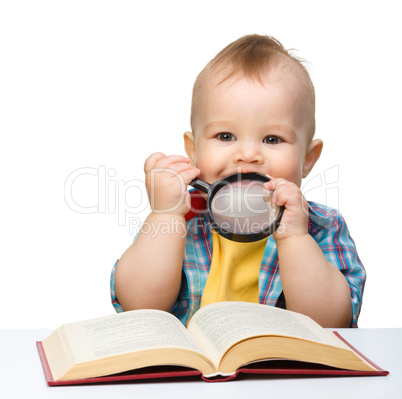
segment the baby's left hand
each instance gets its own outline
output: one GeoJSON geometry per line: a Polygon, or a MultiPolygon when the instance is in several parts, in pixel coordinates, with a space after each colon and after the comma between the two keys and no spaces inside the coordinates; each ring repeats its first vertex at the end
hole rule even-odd
{"type": "Polygon", "coordinates": [[[308,234],[308,204],[301,192],[300,188],[294,183],[281,178],[273,178],[268,182],[264,184],[265,188],[271,191],[275,191],[272,197],[272,203],[278,206],[284,206],[285,208],[279,227],[273,235],[276,242],[292,237],[302,236],[308,234]]]}

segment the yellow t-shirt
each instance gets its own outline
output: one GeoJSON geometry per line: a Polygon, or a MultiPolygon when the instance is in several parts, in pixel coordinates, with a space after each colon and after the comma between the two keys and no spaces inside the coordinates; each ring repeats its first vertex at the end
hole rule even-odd
{"type": "Polygon", "coordinates": [[[237,242],[229,240],[212,231],[212,237],[213,251],[209,275],[203,293],[201,303],[201,307],[211,303],[226,301],[232,301],[259,302],[259,275],[262,258],[268,238],[259,241],[248,243],[237,242]]]}

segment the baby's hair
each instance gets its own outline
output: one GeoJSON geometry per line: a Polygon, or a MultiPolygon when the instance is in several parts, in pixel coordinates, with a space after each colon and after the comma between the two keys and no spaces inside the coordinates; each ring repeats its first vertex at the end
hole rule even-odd
{"type": "Polygon", "coordinates": [[[305,107],[308,114],[308,118],[309,125],[308,129],[313,137],[315,129],[315,97],[314,88],[307,70],[303,63],[304,61],[294,56],[287,50],[283,46],[278,40],[270,36],[253,34],[242,37],[230,44],[218,53],[205,67],[198,76],[195,82],[193,89],[191,112],[191,125],[194,134],[195,132],[195,125],[194,121],[199,101],[199,96],[205,82],[212,76],[222,76],[219,84],[231,79],[239,77],[244,77],[263,84],[262,75],[269,69],[273,69],[280,65],[284,65],[284,69],[296,71],[297,78],[301,83],[306,92],[307,97],[305,107]],[[289,68],[289,64],[296,65],[296,68],[289,68]]]}

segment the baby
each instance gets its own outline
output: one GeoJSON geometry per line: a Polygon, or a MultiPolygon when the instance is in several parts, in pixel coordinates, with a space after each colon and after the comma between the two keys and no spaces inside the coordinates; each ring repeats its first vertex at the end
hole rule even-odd
{"type": "Polygon", "coordinates": [[[278,41],[268,36],[248,35],[232,43],[224,49],[201,71],[194,85],[191,115],[191,131],[184,133],[184,145],[188,158],[177,155],[152,154],[145,162],[146,183],[152,211],[143,225],[170,226],[166,228],[143,229],[115,266],[112,275],[112,299],[117,311],[145,308],[154,308],[173,312],[185,325],[199,307],[211,302],[225,300],[244,300],[282,307],[308,315],[324,327],[344,327],[357,326],[365,279],[365,272],[343,219],[338,212],[325,206],[306,201],[300,190],[301,182],[311,171],[321,154],[323,142],[315,137],[315,96],[313,84],[302,63],[288,53],[278,41]],[[210,184],[238,171],[242,173],[256,172],[271,178],[264,188],[273,192],[272,203],[285,208],[280,227],[272,236],[253,245],[228,243],[211,229],[204,211],[204,201],[197,191],[188,191],[187,186],[196,176],[210,184]]]}

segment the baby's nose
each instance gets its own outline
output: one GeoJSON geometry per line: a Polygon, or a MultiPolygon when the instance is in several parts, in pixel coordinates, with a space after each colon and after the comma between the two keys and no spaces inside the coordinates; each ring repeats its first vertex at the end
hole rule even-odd
{"type": "Polygon", "coordinates": [[[263,162],[263,158],[262,154],[258,145],[254,143],[244,143],[243,145],[239,146],[239,148],[236,154],[234,159],[236,163],[242,162],[247,163],[254,163],[259,164],[263,162]]]}

